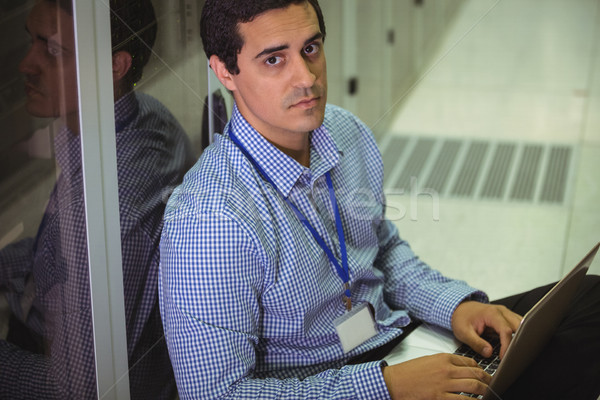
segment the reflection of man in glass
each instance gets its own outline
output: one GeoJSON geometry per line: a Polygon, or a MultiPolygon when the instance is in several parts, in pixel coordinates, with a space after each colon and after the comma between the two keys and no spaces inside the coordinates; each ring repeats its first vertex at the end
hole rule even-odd
{"type": "MultiPolygon", "coordinates": [[[[0,289],[6,291],[11,310],[33,336],[41,338],[41,348],[26,348],[0,340],[0,398],[80,399],[97,397],[96,390],[82,174],[77,93],[74,26],[70,0],[39,0],[28,15],[26,27],[31,37],[31,48],[20,64],[20,70],[25,75],[28,111],[32,116],[61,118],[65,125],[55,138],[56,161],[60,172],[36,237],[10,245],[0,251],[0,289]]],[[[175,393],[173,377],[163,337],[157,299],[158,246],[164,208],[163,193],[179,181],[191,157],[185,133],[169,111],[152,97],[131,91],[141,76],[143,67],[147,63],[156,34],[156,20],[150,0],[114,0],[110,2],[113,53],[112,64],[114,87],[120,217],[130,382],[132,398],[172,398],[175,393]]]]}
{"type": "Polygon", "coordinates": [[[28,17],[26,28],[31,37],[31,47],[26,57],[20,64],[20,70],[25,75],[27,99],[26,108],[29,113],[37,117],[65,117],[71,119],[68,124],[73,131],[78,132],[78,116],[77,76],[75,54],[75,41],[72,18],[70,15],[58,11],[56,5],[49,1],[38,3],[32,10],[28,17]]]}

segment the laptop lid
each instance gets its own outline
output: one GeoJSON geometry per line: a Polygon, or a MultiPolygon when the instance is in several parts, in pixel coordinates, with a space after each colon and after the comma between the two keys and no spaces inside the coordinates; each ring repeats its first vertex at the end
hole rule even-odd
{"type": "Polygon", "coordinates": [[[492,379],[483,400],[500,400],[500,397],[534,359],[549,341],[565,315],[600,246],[599,242],[578,264],[526,313],[510,344],[504,357],[492,379]]]}

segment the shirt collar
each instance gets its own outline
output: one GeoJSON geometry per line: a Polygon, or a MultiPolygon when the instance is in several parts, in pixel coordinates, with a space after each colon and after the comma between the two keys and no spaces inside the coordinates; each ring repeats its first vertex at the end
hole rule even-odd
{"type": "Polygon", "coordinates": [[[311,139],[311,168],[313,177],[313,181],[332,169],[339,163],[340,159],[343,155],[343,150],[338,142],[334,138],[333,131],[329,129],[324,125],[313,131],[311,139]]]}
{"type": "Polygon", "coordinates": [[[60,130],[56,136],[54,143],[56,157],[56,161],[62,172],[68,175],[72,175],[81,168],[81,159],[80,136],[75,134],[64,125],[60,130]]]}
{"type": "Polygon", "coordinates": [[[333,139],[324,125],[313,131],[311,139],[311,169],[305,167],[278,149],[255,130],[242,115],[234,102],[231,119],[225,132],[229,136],[229,129],[233,130],[237,138],[249,154],[262,169],[268,173],[270,178],[284,196],[288,197],[293,187],[303,174],[309,175],[313,181],[336,165],[339,160],[338,151],[333,139]]]}
{"type": "MultiPolygon", "coordinates": [[[[54,144],[56,157],[56,161],[62,170],[69,175],[81,169],[81,151],[80,136],[74,133],[64,125],[60,130],[56,136],[54,144]]],[[[116,102],[114,111],[116,132],[118,133],[121,131],[134,120],[138,113],[139,107],[135,92],[131,92],[123,96],[116,102]]]]}
{"type": "Polygon", "coordinates": [[[114,106],[115,124],[116,133],[118,134],[120,132],[128,125],[133,121],[138,114],[139,110],[139,105],[137,100],[136,93],[132,91],[118,99],[114,106]]]}

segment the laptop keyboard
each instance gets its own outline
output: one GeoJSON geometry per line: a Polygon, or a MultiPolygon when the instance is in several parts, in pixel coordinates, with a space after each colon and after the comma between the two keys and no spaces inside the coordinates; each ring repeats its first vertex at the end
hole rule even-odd
{"type": "MultiPolygon", "coordinates": [[[[493,348],[492,356],[488,358],[485,358],[473,350],[466,344],[461,345],[454,353],[455,354],[471,358],[475,360],[488,374],[493,375],[496,371],[500,362],[499,354],[500,350],[500,341],[498,336],[484,337],[492,346],[493,348]]],[[[466,393],[460,393],[460,395],[481,399],[484,396],[466,393]]]]}

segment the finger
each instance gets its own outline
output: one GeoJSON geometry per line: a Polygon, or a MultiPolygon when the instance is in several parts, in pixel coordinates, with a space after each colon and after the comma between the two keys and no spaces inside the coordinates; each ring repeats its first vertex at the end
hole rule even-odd
{"type": "MultiPolygon", "coordinates": [[[[518,327],[522,318],[503,306],[496,306],[491,318],[488,319],[487,325],[495,331],[499,337],[500,341],[500,358],[503,358],[504,355],[512,338],[514,332],[518,327]]],[[[491,350],[488,354],[486,348],[483,352],[479,352],[485,357],[491,356],[491,350]]]]}
{"type": "Polygon", "coordinates": [[[457,379],[452,381],[448,387],[450,392],[457,393],[463,392],[468,393],[480,395],[484,395],[489,385],[485,383],[476,379],[457,379]]]}
{"type": "Polygon", "coordinates": [[[501,307],[501,312],[503,319],[496,330],[499,336],[501,345],[500,350],[500,359],[503,358],[507,350],[515,332],[519,326],[523,318],[504,307],[501,307]]]}
{"type": "Polygon", "coordinates": [[[492,376],[483,370],[479,365],[475,367],[462,367],[456,368],[451,372],[449,376],[453,379],[472,379],[487,384],[491,383],[492,376]]]}
{"type": "Polygon", "coordinates": [[[523,319],[522,315],[517,314],[506,308],[503,312],[503,314],[511,327],[515,332],[519,327],[523,319]]]}
{"type": "MultiPolygon", "coordinates": [[[[465,332],[464,343],[470,346],[473,350],[481,355],[486,358],[492,356],[493,349],[490,343],[483,339],[475,330],[471,329],[465,332]]],[[[493,326],[492,329],[496,330],[493,326]]]]}
{"type": "Polygon", "coordinates": [[[450,355],[450,362],[455,366],[462,367],[477,368],[481,369],[481,368],[473,358],[457,355],[450,355]]]}
{"type": "Polygon", "coordinates": [[[507,351],[511,341],[512,341],[513,336],[513,332],[505,332],[504,334],[500,334],[500,346],[499,359],[503,359],[506,352],[507,351]]]}
{"type": "Polygon", "coordinates": [[[463,400],[467,398],[469,396],[467,395],[461,395],[457,393],[449,393],[444,397],[443,398],[444,400],[448,399],[449,400],[463,400]]]}

